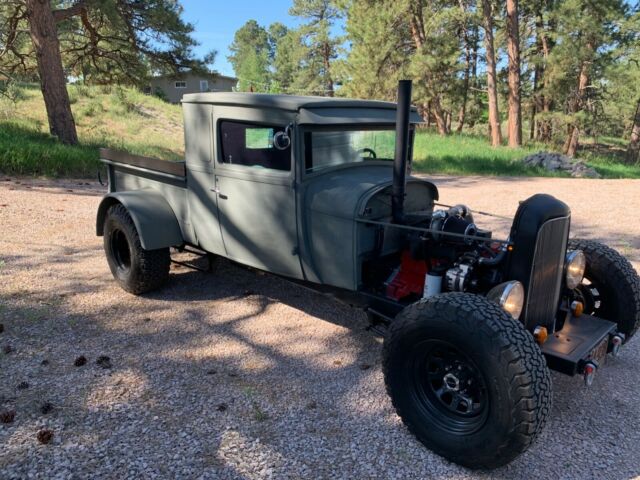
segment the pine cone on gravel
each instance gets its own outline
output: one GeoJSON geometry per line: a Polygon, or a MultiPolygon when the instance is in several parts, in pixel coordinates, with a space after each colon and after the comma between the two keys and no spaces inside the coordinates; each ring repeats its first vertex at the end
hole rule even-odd
{"type": "Polygon", "coordinates": [[[46,444],[50,443],[53,438],[54,434],[50,429],[41,429],[37,434],[37,440],[42,444],[46,444]]]}
{"type": "Polygon", "coordinates": [[[112,365],[110,357],[106,356],[102,355],[104,356],[100,356],[96,361],[96,364],[102,368],[104,369],[108,369],[112,368],[112,365]]]}
{"type": "Polygon", "coordinates": [[[0,423],[8,424],[13,422],[15,418],[16,414],[15,410],[7,410],[0,412],[0,423]]]}
{"type": "Polygon", "coordinates": [[[85,356],[81,355],[82,356],[77,357],[74,362],[74,366],[79,367],[85,365],[87,362],[87,360],[85,356]]]}

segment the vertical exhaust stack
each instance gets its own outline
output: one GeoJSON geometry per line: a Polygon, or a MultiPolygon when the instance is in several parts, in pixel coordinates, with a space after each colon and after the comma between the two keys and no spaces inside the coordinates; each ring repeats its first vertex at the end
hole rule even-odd
{"type": "Polygon", "coordinates": [[[394,223],[403,223],[404,219],[404,203],[406,183],[406,177],[409,146],[409,123],[411,107],[412,80],[400,80],[398,86],[395,151],[393,173],[392,202],[392,217],[394,223]]]}

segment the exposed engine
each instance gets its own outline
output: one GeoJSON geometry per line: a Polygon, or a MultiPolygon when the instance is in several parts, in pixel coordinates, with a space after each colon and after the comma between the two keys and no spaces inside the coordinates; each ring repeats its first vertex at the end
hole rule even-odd
{"type": "Polygon", "coordinates": [[[465,205],[457,205],[447,209],[435,210],[431,216],[416,217],[411,225],[425,230],[418,232],[411,232],[406,237],[406,244],[401,253],[400,265],[395,268],[384,283],[386,296],[397,301],[432,296],[445,291],[481,291],[495,284],[499,273],[489,267],[497,264],[504,253],[503,243],[487,241],[491,239],[491,232],[477,228],[471,212],[465,205]]]}

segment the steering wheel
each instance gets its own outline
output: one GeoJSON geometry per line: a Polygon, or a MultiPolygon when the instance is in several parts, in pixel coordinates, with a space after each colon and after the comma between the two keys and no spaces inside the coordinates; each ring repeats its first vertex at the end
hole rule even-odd
{"type": "Polygon", "coordinates": [[[365,153],[369,154],[369,157],[367,158],[375,159],[377,158],[377,154],[376,153],[373,149],[369,148],[361,148],[363,149],[359,149],[357,153],[363,158],[365,153]]]}

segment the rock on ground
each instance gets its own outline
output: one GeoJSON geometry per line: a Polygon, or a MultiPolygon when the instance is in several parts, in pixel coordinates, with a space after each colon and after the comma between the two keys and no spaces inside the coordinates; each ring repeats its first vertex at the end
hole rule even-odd
{"type": "Polygon", "coordinates": [[[564,171],[570,173],[573,178],[602,178],[595,169],[587,166],[584,162],[576,160],[558,153],[548,152],[542,151],[524,158],[521,160],[525,165],[533,167],[540,167],[550,171],[564,171]]]}

